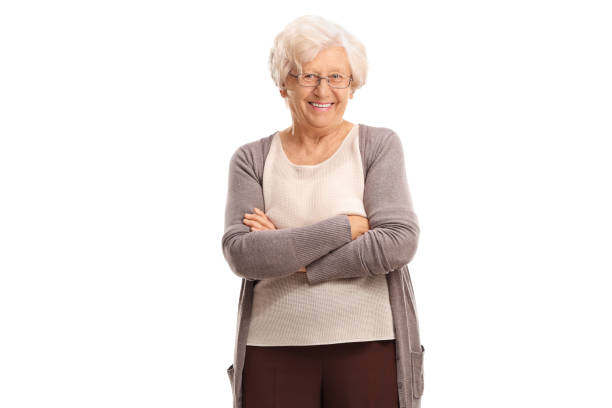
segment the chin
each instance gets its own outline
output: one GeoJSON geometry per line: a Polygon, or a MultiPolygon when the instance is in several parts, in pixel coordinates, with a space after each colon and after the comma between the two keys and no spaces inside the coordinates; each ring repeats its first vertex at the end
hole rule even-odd
{"type": "MultiPolygon", "coordinates": [[[[311,120],[311,124],[316,127],[328,127],[333,125],[339,121],[335,119],[329,119],[325,118],[327,119],[318,119],[311,120]]],[[[341,117],[340,121],[342,121],[341,117]]]]}

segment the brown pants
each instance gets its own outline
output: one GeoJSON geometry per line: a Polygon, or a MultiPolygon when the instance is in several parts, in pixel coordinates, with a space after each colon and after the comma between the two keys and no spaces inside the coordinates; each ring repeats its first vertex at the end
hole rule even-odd
{"type": "Polygon", "coordinates": [[[247,346],[243,374],[243,408],[395,408],[399,407],[396,367],[395,340],[370,341],[342,343],[307,346],[247,346]]]}

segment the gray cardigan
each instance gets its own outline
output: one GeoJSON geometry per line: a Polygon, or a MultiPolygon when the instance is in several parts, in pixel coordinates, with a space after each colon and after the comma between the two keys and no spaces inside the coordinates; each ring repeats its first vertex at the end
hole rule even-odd
{"type": "Polygon", "coordinates": [[[363,202],[371,229],[352,241],[348,215],[339,214],[307,226],[275,230],[253,231],[242,221],[245,213],[252,213],[255,206],[265,212],[262,184],[263,169],[273,135],[242,145],[235,152],[230,159],[224,231],[222,242],[223,254],[233,273],[242,278],[238,309],[234,361],[227,370],[233,395],[233,408],[242,408],[242,377],[254,286],[258,280],[286,276],[305,266],[307,279],[312,284],[332,279],[386,274],[396,337],[397,374],[400,408],[419,408],[424,386],[423,369],[424,348],[420,341],[416,305],[408,267],[417,249],[419,233],[418,219],[414,211],[406,177],[402,144],[397,134],[391,129],[360,124],[359,144],[365,178],[363,202]]]}

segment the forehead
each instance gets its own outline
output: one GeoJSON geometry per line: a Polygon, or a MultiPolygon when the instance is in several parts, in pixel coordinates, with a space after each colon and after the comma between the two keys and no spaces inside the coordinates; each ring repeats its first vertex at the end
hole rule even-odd
{"type": "Polygon", "coordinates": [[[341,72],[348,71],[348,66],[343,67],[341,66],[331,66],[326,68],[316,67],[309,67],[305,65],[304,66],[304,71],[307,71],[313,73],[332,72],[341,72]]]}
{"type": "Polygon", "coordinates": [[[302,65],[304,70],[308,70],[310,72],[317,72],[317,73],[329,71],[336,71],[347,72],[350,70],[350,66],[346,52],[343,47],[332,47],[322,51],[311,61],[302,65]]]}

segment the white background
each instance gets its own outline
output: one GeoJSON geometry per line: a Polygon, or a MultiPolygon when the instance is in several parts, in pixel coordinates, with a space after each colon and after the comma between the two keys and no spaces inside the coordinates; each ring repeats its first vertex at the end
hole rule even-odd
{"type": "Polygon", "coordinates": [[[267,61],[274,37],[291,19],[315,13],[342,25],[365,43],[371,67],[365,87],[357,91],[344,116],[348,121],[392,128],[402,137],[410,188],[422,231],[417,253],[410,266],[418,307],[422,341],[426,349],[424,407],[610,407],[610,349],[611,200],[609,139],[612,135],[612,15],[605,1],[459,1],[391,2],[216,2],[123,1],[4,1],[0,7],[0,407],[231,407],[231,391],[225,369],[232,363],[240,279],[229,270],[221,250],[229,157],[239,146],[289,126],[291,117],[270,77],[267,61]]]}

